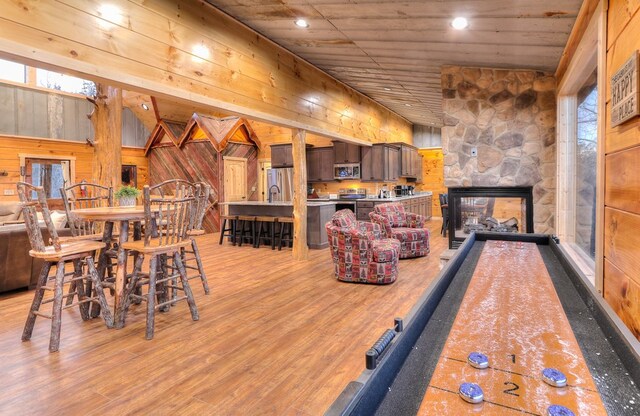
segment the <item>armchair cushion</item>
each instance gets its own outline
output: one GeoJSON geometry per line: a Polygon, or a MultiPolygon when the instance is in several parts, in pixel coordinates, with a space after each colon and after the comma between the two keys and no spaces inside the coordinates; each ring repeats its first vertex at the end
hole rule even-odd
{"type": "Polygon", "coordinates": [[[394,258],[397,259],[400,253],[400,242],[394,239],[384,238],[386,239],[381,239],[372,241],[371,246],[373,254],[373,260],[376,262],[388,262],[393,261],[394,258]]]}
{"type": "Polygon", "coordinates": [[[19,201],[10,201],[6,202],[0,202],[0,223],[11,222],[18,221],[22,213],[22,209],[19,201]]]}
{"type": "Polygon", "coordinates": [[[418,241],[425,240],[429,238],[429,234],[428,229],[422,228],[414,228],[402,227],[393,229],[392,233],[392,237],[402,242],[407,241],[418,241]]]}

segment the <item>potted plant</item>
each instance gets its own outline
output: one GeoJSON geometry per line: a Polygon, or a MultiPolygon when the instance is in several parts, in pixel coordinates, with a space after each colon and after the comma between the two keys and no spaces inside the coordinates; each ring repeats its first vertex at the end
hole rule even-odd
{"type": "Polygon", "coordinates": [[[126,185],[119,188],[117,192],[116,191],[115,196],[119,201],[119,206],[136,206],[136,199],[140,192],[137,188],[130,186],[126,185]]]}

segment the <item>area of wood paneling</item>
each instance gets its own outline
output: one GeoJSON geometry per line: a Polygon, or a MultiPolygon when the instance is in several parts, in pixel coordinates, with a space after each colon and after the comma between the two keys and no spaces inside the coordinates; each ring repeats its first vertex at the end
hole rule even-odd
{"type": "Polygon", "coordinates": [[[247,28],[227,15],[201,1],[192,2],[136,1],[115,0],[109,4],[120,12],[110,17],[100,11],[101,3],[76,0],[66,0],[57,2],[32,2],[26,7],[10,2],[4,5],[0,30],[0,53],[11,55],[24,62],[37,62],[64,68],[88,78],[96,78],[163,98],[172,96],[278,124],[302,128],[329,136],[376,142],[381,141],[410,141],[410,123],[247,28]]]}
{"type": "Polygon", "coordinates": [[[640,340],[640,285],[637,281],[625,274],[612,263],[605,259],[604,268],[605,275],[604,284],[604,298],[636,337],[640,340]]]}
{"type": "Polygon", "coordinates": [[[607,175],[607,181],[605,189],[605,204],[610,207],[628,211],[633,213],[640,214],[640,147],[637,146],[627,150],[606,155],[605,160],[605,171],[607,175]]]}
{"type": "MultiPolygon", "coordinates": [[[[617,267],[625,274],[633,277],[640,281],[638,273],[640,270],[640,241],[640,215],[605,207],[605,220],[604,253],[605,258],[617,267]]],[[[605,274],[605,279],[609,278],[605,274]]],[[[640,322],[640,315],[638,319],[640,322]]]]}
{"type": "Polygon", "coordinates": [[[156,314],[155,337],[150,341],[144,339],[146,304],[132,306],[124,330],[107,329],[100,319],[82,321],[76,307],[63,312],[60,353],[48,353],[50,321],[38,318],[31,342],[20,342],[24,320],[33,297],[33,291],[0,296],[0,409],[2,415],[51,414],[122,415],[126,414],[239,415],[292,415],[307,416],[323,414],[349,382],[356,379],[364,369],[364,353],[393,322],[393,317],[405,317],[437,274],[440,254],[447,248],[447,240],[439,235],[440,221],[429,221],[431,253],[425,257],[400,261],[398,281],[388,286],[357,285],[336,281],[329,250],[311,250],[309,261],[293,261],[290,249],[272,251],[267,246],[256,250],[249,244],[238,247],[226,242],[219,246],[216,233],[198,237],[198,244],[211,290],[206,296],[197,280],[191,280],[200,316],[200,321],[192,322],[186,302],[180,302],[168,312],[156,314]]]}
{"type": "MultiPolygon", "coordinates": [[[[578,0],[519,2],[504,0],[465,1],[429,1],[417,0],[401,1],[287,0],[273,1],[251,0],[207,0],[211,3],[297,54],[417,124],[442,126],[440,66],[444,64],[479,67],[532,68],[551,72],[555,70],[582,2],[578,0]],[[470,27],[463,31],[454,30],[449,24],[456,14],[470,18],[470,27]],[[309,29],[296,28],[292,21],[302,16],[309,22],[309,29]]],[[[598,1],[587,0],[591,4],[598,1]]]]}
{"type": "MultiPolygon", "coordinates": [[[[93,147],[85,143],[81,143],[57,140],[4,136],[0,136],[0,171],[7,171],[7,176],[0,176],[0,201],[18,200],[17,194],[9,196],[4,195],[4,189],[16,191],[16,184],[20,179],[20,166],[19,153],[24,153],[47,156],[72,156],[76,158],[75,183],[84,179],[91,180],[92,174],[93,147]]],[[[135,148],[122,148],[122,160],[124,164],[133,164],[138,166],[138,186],[141,187],[148,182],[148,169],[147,160],[144,156],[144,150],[135,148]]]]}
{"type": "MultiPolygon", "coordinates": [[[[611,127],[610,109],[610,82],[606,82],[607,99],[605,149],[605,182],[604,251],[605,263],[603,279],[604,283],[605,297],[623,320],[640,340],[640,312],[640,249],[640,186],[639,164],[640,160],[640,118],[635,118],[614,128],[611,127]]],[[[607,37],[608,41],[606,76],[607,81],[634,52],[640,48],[640,0],[609,0],[607,37]]]]}
{"type": "Polygon", "coordinates": [[[432,212],[434,216],[441,216],[441,211],[439,199],[439,194],[448,192],[448,191],[444,184],[444,158],[442,148],[435,148],[433,149],[419,149],[418,151],[422,158],[422,184],[418,185],[418,190],[431,191],[433,192],[432,203],[432,212]]]}

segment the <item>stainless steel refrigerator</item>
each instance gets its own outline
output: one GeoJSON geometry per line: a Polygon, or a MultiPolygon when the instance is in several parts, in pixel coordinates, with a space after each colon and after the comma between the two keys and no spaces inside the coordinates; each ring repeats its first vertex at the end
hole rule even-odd
{"type": "Polygon", "coordinates": [[[285,202],[293,201],[293,168],[272,168],[267,170],[267,186],[265,198],[268,200],[270,191],[272,193],[272,201],[285,202]],[[277,189],[272,187],[273,185],[277,186],[277,189]]]}

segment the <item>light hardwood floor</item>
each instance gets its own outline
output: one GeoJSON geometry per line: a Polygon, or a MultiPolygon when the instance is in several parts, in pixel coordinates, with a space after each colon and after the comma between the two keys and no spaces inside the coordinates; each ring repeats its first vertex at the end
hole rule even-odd
{"type": "Polygon", "coordinates": [[[49,354],[48,346],[50,320],[38,319],[32,340],[23,343],[20,339],[33,291],[0,296],[0,414],[122,415],[126,414],[181,415],[321,415],[350,381],[355,380],[364,368],[364,353],[393,322],[393,318],[405,316],[428,285],[438,273],[439,255],[447,246],[447,240],[439,235],[441,221],[429,221],[431,232],[431,254],[424,258],[401,260],[398,281],[388,287],[338,282],[334,277],[329,250],[310,250],[310,260],[293,262],[290,250],[272,251],[268,248],[234,247],[227,243],[218,246],[216,235],[203,236],[198,240],[212,293],[206,297],[199,282],[192,280],[200,316],[200,321],[192,322],[185,302],[165,313],[157,313],[155,338],[149,342],[144,339],[145,315],[143,306],[133,306],[123,330],[107,329],[99,318],[83,323],[77,310],[64,311],[60,352],[49,354]]]}

